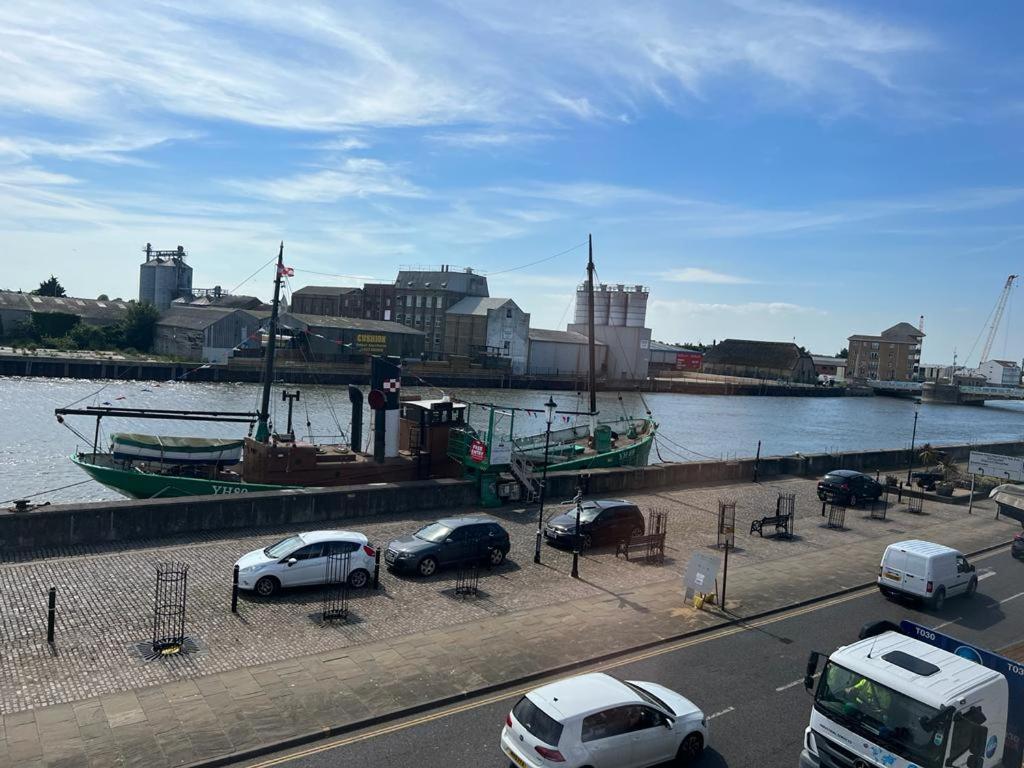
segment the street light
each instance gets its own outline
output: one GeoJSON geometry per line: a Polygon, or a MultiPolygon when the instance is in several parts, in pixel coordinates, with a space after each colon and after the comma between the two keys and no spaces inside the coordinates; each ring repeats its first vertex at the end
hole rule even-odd
{"type": "Polygon", "coordinates": [[[540,498],[534,562],[538,564],[541,562],[541,554],[543,519],[544,505],[546,489],[546,479],[548,467],[548,456],[551,428],[557,406],[550,394],[549,401],[545,404],[546,418],[546,426],[545,441],[540,498]]]}
{"type": "Polygon", "coordinates": [[[909,488],[912,482],[912,470],[914,459],[914,450],[916,438],[916,430],[919,413],[919,409],[915,408],[913,428],[908,470],[906,483],[909,488]]]}
{"type": "Polygon", "coordinates": [[[578,566],[578,562],[580,550],[581,536],[580,532],[582,504],[582,488],[580,488],[574,500],[576,507],[576,523],[571,574],[571,578],[579,578],[578,566]]]}

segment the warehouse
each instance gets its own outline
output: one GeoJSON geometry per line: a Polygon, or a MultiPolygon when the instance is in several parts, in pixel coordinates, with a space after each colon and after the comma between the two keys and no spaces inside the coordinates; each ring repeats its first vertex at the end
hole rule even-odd
{"type": "Polygon", "coordinates": [[[257,346],[260,318],[255,314],[246,310],[193,306],[173,305],[162,313],[155,327],[153,353],[177,358],[224,364],[237,348],[257,346]]]}
{"type": "Polygon", "coordinates": [[[363,361],[368,355],[386,355],[420,359],[424,349],[424,333],[394,322],[355,318],[313,315],[285,312],[280,315],[279,323],[283,334],[288,333],[304,339],[302,348],[309,354],[311,361],[363,361]]]}
{"type": "MultiPolygon", "coordinates": [[[[589,362],[588,341],[587,337],[576,332],[539,329],[529,329],[529,346],[527,362],[527,373],[534,375],[559,375],[582,376],[588,375],[589,362]]],[[[600,342],[595,342],[595,369],[598,376],[603,375],[606,368],[607,350],[606,345],[600,342]]]]}

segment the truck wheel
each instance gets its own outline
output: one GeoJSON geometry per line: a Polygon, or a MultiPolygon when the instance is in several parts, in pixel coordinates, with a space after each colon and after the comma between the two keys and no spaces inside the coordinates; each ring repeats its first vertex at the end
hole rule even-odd
{"type": "Polygon", "coordinates": [[[936,593],[932,600],[932,608],[937,611],[941,611],[944,606],[946,596],[944,587],[940,587],[936,593]]]}
{"type": "Polygon", "coordinates": [[[966,593],[965,593],[967,597],[973,597],[977,591],[978,581],[977,577],[972,577],[968,585],[966,593]]]}

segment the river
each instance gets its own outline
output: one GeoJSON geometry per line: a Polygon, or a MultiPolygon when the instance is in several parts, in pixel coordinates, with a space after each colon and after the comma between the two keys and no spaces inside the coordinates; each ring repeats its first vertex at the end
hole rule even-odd
{"type": "MultiPolygon", "coordinates": [[[[652,451],[651,460],[680,461],[753,456],[760,439],[763,455],[909,447],[915,408],[913,401],[882,397],[830,398],[711,396],[658,393],[643,396],[660,425],[657,451],[652,451]]],[[[72,486],[32,499],[55,502],[115,499],[117,494],[89,480],[67,459],[71,453],[91,446],[94,420],[84,417],[67,418],[85,437],[81,438],[55,420],[53,409],[81,400],[80,406],[95,404],[201,410],[250,410],[256,407],[260,388],[250,384],[164,383],[15,378],[0,378],[0,502],[64,486],[72,486]]],[[[1024,440],[1024,403],[1004,402],[978,407],[921,404],[916,444],[1024,440]]],[[[349,431],[350,408],[344,387],[304,387],[295,408],[296,432],[302,437],[310,430],[326,443],[349,431]]],[[[169,435],[241,436],[245,432],[236,424],[109,420],[103,430],[153,432],[169,435]]],[[[468,401],[541,408],[549,393],[532,391],[469,389],[448,393],[468,401]]],[[[604,419],[622,414],[643,415],[645,405],[637,393],[600,393],[598,407],[604,419]]],[[[586,410],[586,394],[556,392],[552,395],[562,411],[586,410]]],[[[519,415],[515,432],[542,432],[543,417],[519,415]]],[[[287,415],[277,387],[272,402],[274,420],[282,429],[287,415]]],[[[402,393],[436,397],[440,391],[406,386],[402,393]]],[[[481,426],[487,411],[479,407],[471,411],[471,422],[481,426]]]]}

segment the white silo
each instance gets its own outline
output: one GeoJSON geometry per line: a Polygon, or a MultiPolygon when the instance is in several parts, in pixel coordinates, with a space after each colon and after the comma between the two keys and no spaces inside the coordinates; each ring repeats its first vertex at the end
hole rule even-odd
{"type": "Polygon", "coordinates": [[[577,287],[575,304],[574,319],[574,324],[586,324],[588,320],[589,297],[587,289],[587,284],[583,283],[577,287]]]}
{"type": "Polygon", "coordinates": [[[178,246],[176,250],[154,251],[148,242],[145,249],[146,259],[140,267],[139,288],[139,302],[150,303],[160,310],[168,308],[175,299],[181,298],[192,299],[192,269],[185,261],[186,254],[183,246],[178,246]]]}
{"type": "Polygon", "coordinates": [[[609,308],[608,325],[613,326],[625,326],[627,317],[627,293],[624,285],[620,284],[613,288],[609,293],[609,308]]]}
{"type": "Polygon", "coordinates": [[[632,290],[628,292],[628,305],[625,323],[627,327],[645,327],[648,296],[648,291],[643,285],[635,285],[632,290]]]}

